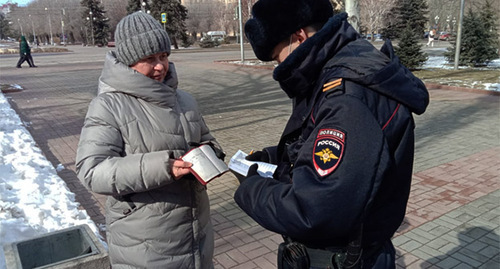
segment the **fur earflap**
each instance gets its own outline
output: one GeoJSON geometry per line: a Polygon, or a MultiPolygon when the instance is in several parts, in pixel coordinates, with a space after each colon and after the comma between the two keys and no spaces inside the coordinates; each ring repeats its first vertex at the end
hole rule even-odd
{"type": "Polygon", "coordinates": [[[329,0],[259,0],[254,5],[252,9],[252,18],[247,21],[245,25],[245,33],[251,44],[257,58],[263,61],[272,61],[272,51],[277,44],[287,38],[293,33],[303,27],[316,23],[323,23],[333,16],[333,8],[329,0]]]}

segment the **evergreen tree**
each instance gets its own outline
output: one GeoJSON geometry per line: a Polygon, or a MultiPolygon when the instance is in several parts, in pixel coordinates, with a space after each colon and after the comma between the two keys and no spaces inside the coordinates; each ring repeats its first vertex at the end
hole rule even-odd
{"type": "Polygon", "coordinates": [[[146,12],[151,10],[151,8],[149,2],[146,0],[129,0],[128,3],[127,10],[127,14],[129,14],[133,13],[137,11],[141,11],[142,10],[146,12]]]}
{"type": "Polygon", "coordinates": [[[10,35],[10,29],[8,20],[6,19],[4,14],[0,12],[0,40],[5,39],[10,35]]]}
{"type": "Polygon", "coordinates": [[[187,8],[181,4],[180,0],[153,0],[151,6],[151,15],[157,19],[161,22],[161,13],[167,13],[167,22],[165,26],[173,45],[175,49],[178,49],[177,38],[179,38],[184,41],[186,37],[186,27],[185,22],[187,18],[187,8]]]}
{"type": "Polygon", "coordinates": [[[485,29],[487,33],[485,39],[487,39],[490,44],[489,44],[493,49],[488,52],[492,53],[490,61],[491,60],[498,58],[498,54],[493,56],[494,51],[500,49],[498,30],[499,17],[498,15],[500,11],[500,6],[496,6],[496,7],[492,5],[490,0],[487,0],[484,5],[480,12],[480,17],[484,24],[485,29]]]}
{"type": "Polygon", "coordinates": [[[406,28],[402,31],[399,44],[395,49],[395,53],[399,56],[401,63],[407,67],[411,70],[417,69],[419,67],[427,60],[427,55],[421,50],[421,46],[418,41],[419,41],[419,35],[417,35],[411,25],[412,24],[408,24],[406,28]]]}
{"type": "Polygon", "coordinates": [[[80,4],[84,10],[82,14],[83,19],[85,23],[85,26],[89,29],[90,33],[90,38],[94,38],[89,41],[94,43],[91,45],[99,45],[101,46],[106,45],[109,37],[109,19],[105,15],[104,7],[99,0],[81,0],[80,4]]]}
{"type": "Polygon", "coordinates": [[[425,25],[427,21],[428,6],[425,0],[400,0],[395,2],[395,6],[391,10],[388,15],[389,18],[386,22],[386,24],[382,31],[383,36],[389,38],[400,38],[408,24],[414,32],[420,36],[424,33],[425,25]]]}
{"type": "MultiPolygon", "coordinates": [[[[483,9],[481,16],[469,9],[463,20],[461,45],[460,48],[459,65],[480,66],[485,65],[490,61],[498,58],[497,49],[498,51],[498,40],[496,34],[496,30],[494,34],[491,31],[495,21],[489,21],[496,16],[488,16],[484,14],[488,12],[483,9]]],[[[445,52],[445,56],[448,61],[453,63],[455,59],[456,42],[451,42],[452,46],[445,52]]],[[[489,10],[493,10],[491,6],[489,10]]]]}

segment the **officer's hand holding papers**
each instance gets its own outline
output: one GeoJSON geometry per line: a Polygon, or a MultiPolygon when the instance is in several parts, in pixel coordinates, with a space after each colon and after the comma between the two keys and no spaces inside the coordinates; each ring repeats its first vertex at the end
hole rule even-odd
{"type": "Polygon", "coordinates": [[[257,164],[258,166],[257,172],[260,176],[265,177],[272,178],[275,170],[277,166],[266,162],[256,161],[251,161],[244,158],[249,155],[240,150],[232,157],[229,162],[229,168],[237,178],[241,182],[246,177],[247,177],[249,173],[249,169],[253,164],[257,164]]]}

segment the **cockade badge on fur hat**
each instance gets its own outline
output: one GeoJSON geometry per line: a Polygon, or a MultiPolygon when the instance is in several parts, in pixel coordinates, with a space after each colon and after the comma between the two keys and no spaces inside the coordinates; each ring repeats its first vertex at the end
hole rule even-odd
{"type": "Polygon", "coordinates": [[[252,9],[252,18],[247,21],[245,25],[245,33],[252,46],[257,58],[263,61],[272,61],[272,51],[276,45],[287,38],[293,33],[303,27],[316,23],[323,23],[333,16],[333,8],[329,0],[259,0],[254,5],[252,9]]]}
{"type": "Polygon", "coordinates": [[[131,65],[143,58],[147,56],[163,52],[171,53],[171,43],[168,35],[159,22],[150,15],[143,12],[135,12],[123,18],[118,24],[115,33],[115,40],[117,51],[117,59],[121,62],[127,65],[131,65]]]}

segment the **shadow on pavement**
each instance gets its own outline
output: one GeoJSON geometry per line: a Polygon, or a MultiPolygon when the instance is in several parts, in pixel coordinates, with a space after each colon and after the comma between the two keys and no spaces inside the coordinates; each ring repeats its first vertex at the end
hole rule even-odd
{"type": "Polygon", "coordinates": [[[440,268],[453,268],[460,265],[464,268],[464,266],[470,266],[470,268],[495,268],[499,268],[499,259],[500,259],[498,246],[500,246],[500,236],[493,230],[483,227],[470,227],[458,233],[458,237],[459,245],[451,249],[445,254],[428,259],[427,262],[440,268]]]}

